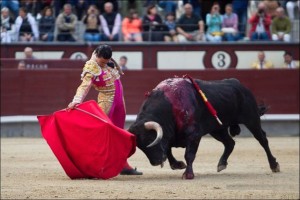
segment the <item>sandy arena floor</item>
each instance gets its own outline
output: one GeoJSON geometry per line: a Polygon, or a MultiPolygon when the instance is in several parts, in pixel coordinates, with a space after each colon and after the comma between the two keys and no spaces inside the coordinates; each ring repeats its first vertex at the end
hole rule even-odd
{"type": "MultiPolygon", "coordinates": [[[[66,175],[50,149],[44,139],[38,138],[34,139],[22,138],[1,138],[1,199],[58,199],[62,198],[69,199],[114,199],[118,198],[127,199],[135,198],[142,199],[249,199],[299,199],[299,137],[269,138],[270,147],[281,166],[281,172],[274,174],[269,168],[266,156],[262,148],[254,138],[236,138],[236,144],[235,149],[230,158],[228,168],[220,173],[216,172],[217,162],[223,150],[223,145],[210,137],[206,137],[202,139],[194,165],[195,180],[181,180],[182,171],[172,171],[166,162],[164,168],[151,166],[144,154],[139,149],[130,159],[131,164],[144,172],[144,176],[119,176],[109,180],[70,180],[66,175]]],[[[173,151],[178,160],[183,160],[184,149],[174,149],[173,151]]]]}

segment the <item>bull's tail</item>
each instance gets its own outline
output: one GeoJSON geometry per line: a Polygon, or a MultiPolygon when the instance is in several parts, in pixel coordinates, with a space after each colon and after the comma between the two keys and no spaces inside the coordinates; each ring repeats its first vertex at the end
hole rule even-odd
{"type": "Polygon", "coordinates": [[[234,125],[231,125],[229,128],[229,133],[232,137],[236,137],[235,136],[240,134],[241,130],[238,124],[234,125]]]}
{"type": "Polygon", "coordinates": [[[260,116],[262,116],[269,110],[269,106],[268,106],[264,104],[259,104],[258,107],[258,111],[260,116]]]}

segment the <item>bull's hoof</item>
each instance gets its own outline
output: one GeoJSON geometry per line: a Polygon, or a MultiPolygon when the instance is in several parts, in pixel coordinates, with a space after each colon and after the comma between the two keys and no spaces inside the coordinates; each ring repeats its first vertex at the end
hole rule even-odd
{"type": "Polygon", "coordinates": [[[275,173],[280,172],[280,166],[278,162],[276,167],[271,169],[273,173],[274,172],[275,173]]]}
{"type": "Polygon", "coordinates": [[[172,170],[185,169],[186,168],[186,164],[182,161],[179,161],[175,162],[171,164],[170,165],[170,166],[172,170]]]}
{"type": "Polygon", "coordinates": [[[194,174],[192,173],[185,173],[187,172],[183,173],[182,178],[183,179],[194,179],[194,174]]]}
{"type": "Polygon", "coordinates": [[[217,170],[217,172],[219,172],[225,169],[226,169],[227,165],[218,165],[217,170]]]}

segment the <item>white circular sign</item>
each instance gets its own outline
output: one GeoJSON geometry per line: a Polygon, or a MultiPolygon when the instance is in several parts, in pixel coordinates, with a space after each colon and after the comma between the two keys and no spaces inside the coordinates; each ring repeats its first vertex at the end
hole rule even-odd
{"type": "Polygon", "coordinates": [[[229,68],[229,66],[231,62],[231,58],[229,54],[227,52],[223,51],[218,51],[214,53],[212,57],[212,64],[214,68],[219,69],[225,69],[229,68]]]}
{"type": "Polygon", "coordinates": [[[87,58],[86,54],[85,54],[81,52],[74,52],[70,57],[70,59],[77,60],[86,60],[87,58]]]}

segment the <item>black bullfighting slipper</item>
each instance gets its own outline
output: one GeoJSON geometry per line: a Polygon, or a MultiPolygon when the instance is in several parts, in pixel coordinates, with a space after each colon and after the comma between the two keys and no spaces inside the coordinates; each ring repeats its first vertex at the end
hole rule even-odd
{"type": "Polygon", "coordinates": [[[135,169],[125,169],[125,168],[121,171],[120,175],[143,175],[143,173],[138,171],[137,171],[136,167],[135,169]]]}

